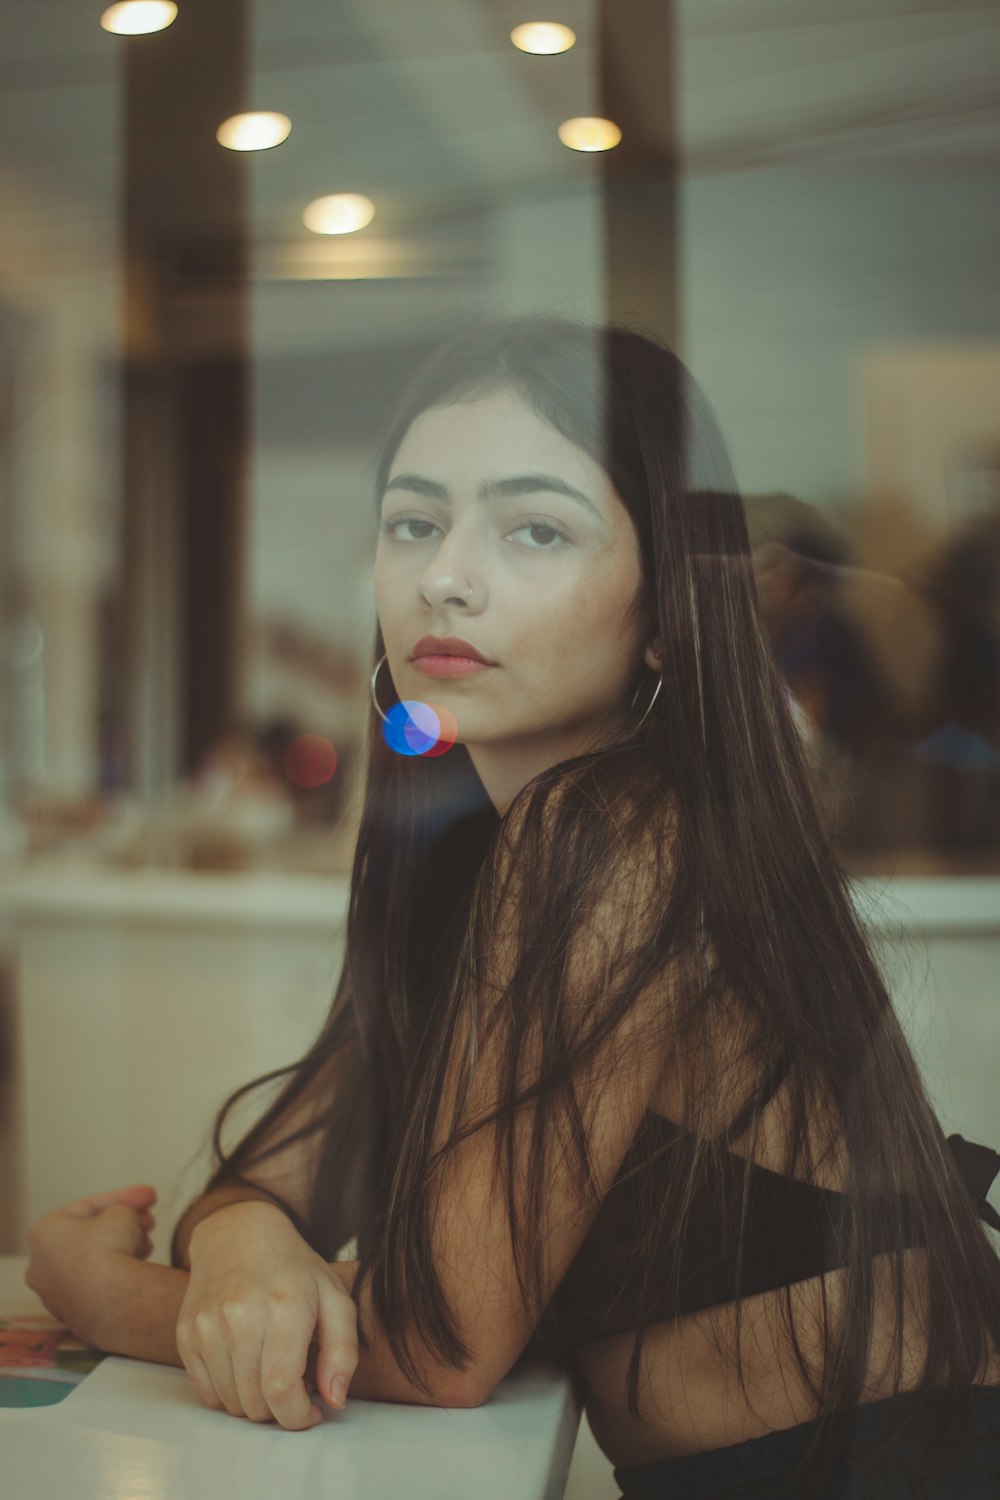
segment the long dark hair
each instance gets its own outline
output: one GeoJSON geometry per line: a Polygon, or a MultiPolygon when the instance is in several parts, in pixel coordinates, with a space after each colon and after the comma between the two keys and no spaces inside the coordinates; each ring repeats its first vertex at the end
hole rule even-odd
{"type": "MultiPolygon", "coordinates": [[[[546,1331],[539,1344],[570,1356],[544,1318],[542,1248],[533,1235],[545,1165],[556,1142],[572,1141],[581,1185],[592,1181],[577,1072],[662,974],[664,1026],[651,1043],[671,1048],[683,1081],[684,1122],[696,1143],[687,1174],[666,1186],[621,1274],[654,1296],[679,1262],[697,1183],[722,1183],[734,1140],[759,1149],[764,1109],[780,1087],[788,1093],[786,1173],[809,1178],[817,1166],[807,1128],[820,1100],[841,1145],[848,1209],[836,1233],[847,1282],[836,1310],[823,1294],[823,1369],[804,1358],[788,1287],[781,1318],[821,1422],[805,1477],[825,1472],[862,1397],[873,1344],[876,1252],[890,1251],[896,1297],[895,1392],[903,1379],[904,1245],[926,1245],[927,1357],[918,1394],[944,1393],[944,1426],[962,1430],[971,1412],[971,1391],[1000,1342],[998,1262],[933,1113],[819,815],[802,745],[760,621],[743,508],[712,413],[679,357],[637,332],[534,317],[492,324],[444,347],[419,371],[388,433],[375,474],[378,501],[404,433],[423,410],[507,388],[603,466],[632,518],[641,546],[646,620],[663,645],[662,690],[642,726],[533,778],[498,818],[462,746],[440,757],[399,757],[385,746],[374,710],[369,721],[366,787],[351,884],[345,963],[329,1015],[315,1044],[300,1062],[249,1083],[223,1104],[214,1126],[217,1167],[205,1189],[251,1180],[256,1148],[287,1107],[336,1064],[338,1083],[303,1133],[318,1133],[310,1204],[304,1218],[283,1203],[308,1242],[328,1259],[357,1234],[360,1284],[370,1277],[374,1310],[407,1377],[422,1386],[412,1338],[459,1370],[470,1357],[431,1261],[428,1219],[435,1165],[474,1129],[490,1122],[523,1293],[546,1331]],[[566,953],[578,914],[606,885],[623,848],[656,860],[656,901],[622,918],[629,939],[575,1010],[593,1023],[568,1028],[566,953]],[[501,1095],[488,1119],[453,1119],[450,1140],[433,1156],[430,1149],[446,1066],[460,1033],[498,1049],[501,1095]],[[251,1089],[289,1073],[287,1085],[258,1122],[228,1154],[220,1137],[229,1108],[251,1089]],[[497,979],[491,963],[500,932],[517,943],[496,1005],[476,1006],[497,979]],[[518,1084],[529,1035],[545,1039],[528,1090],[518,1084]],[[524,1187],[514,1120],[531,1142],[524,1187]],[[744,1061],[742,1096],[732,1097],[733,1057],[744,1061]]],[[[638,1418],[641,1331],[626,1379],[629,1411],[638,1418]]],[[[739,1282],[747,1198],[732,1209],[739,1282]]],[[[745,1394],[738,1298],[733,1356],[745,1394]]],[[[476,1045],[463,1048],[462,1079],[472,1082],[476,1045]]],[[[392,684],[384,667],[379,680],[388,703],[392,684]]],[[[644,705],[655,679],[638,684],[644,705]]]]}

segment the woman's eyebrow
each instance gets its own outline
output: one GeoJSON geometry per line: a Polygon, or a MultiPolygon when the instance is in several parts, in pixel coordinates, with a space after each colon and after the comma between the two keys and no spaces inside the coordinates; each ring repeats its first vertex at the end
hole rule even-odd
{"type": "MultiPolygon", "coordinates": [[[[590,511],[599,519],[603,519],[599,510],[587,496],[557,476],[546,474],[528,474],[495,480],[483,481],[478,487],[477,498],[485,502],[499,498],[545,492],[557,493],[572,499],[590,511]]],[[[394,490],[403,490],[448,502],[450,498],[447,486],[421,475],[404,473],[393,477],[385,487],[385,493],[394,490]]]]}

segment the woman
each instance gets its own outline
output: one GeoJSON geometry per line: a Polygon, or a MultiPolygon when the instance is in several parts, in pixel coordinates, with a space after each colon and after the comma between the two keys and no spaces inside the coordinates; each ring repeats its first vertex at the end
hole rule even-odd
{"type": "MultiPolygon", "coordinates": [[[[679,359],[640,334],[542,319],[492,325],[445,348],[418,375],[387,439],[377,470],[376,647],[367,786],[354,866],[344,971],[322,1034],[303,1061],[238,1090],[216,1119],[217,1171],[175,1230],[171,1269],[117,1260],[117,1322],[92,1322],[118,1350],[184,1363],[208,1405],[297,1428],[321,1419],[306,1390],[338,1406],[337,1375],[360,1397],[458,1405],[482,1403],[527,1347],[566,1358],[626,1497],[706,1495],[859,1495],[876,1462],[895,1496],[909,1494],[907,1474],[942,1474],[935,1496],[986,1496],[1000,1469],[1000,1268],[973,1201],[988,1186],[943,1140],[816,813],[798,735],[760,624],[743,511],[713,419],[679,359]],[[288,1084],[231,1153],[220,1142],[226,1113],[250,1088],[286,1073],[288,1084]],[[394,706],[430,702],[445,733],[436,743],[421,709],[394,706]],[[357,1260],[332,1260],[355,1237],[357,1260]]],[[[36,1286],[68,1299],[48,1244],[73,1235],[67,1219],[37,1236],[36,1286]]],[[[142,1190],[106,1209],[99,1199],[69,1209],[141,1235],[142,1190]]]]}

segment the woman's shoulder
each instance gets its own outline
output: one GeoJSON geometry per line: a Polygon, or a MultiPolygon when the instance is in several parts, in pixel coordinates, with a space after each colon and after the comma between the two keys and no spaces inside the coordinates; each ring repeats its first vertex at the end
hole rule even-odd
{"type": "Polygon", "coordinates": [[[504,816],[498,865],[504,891],[529,892],[536,911],[559,917],[556,928],[567,934],[571,928],[597,928],[632,947],[660,920],[673,886],[677,860],[677,807],[671,792],[635,775],[609,774],[609,766],[578,760],[562,766],[524,789],[504,816]]]}
{"type": "Polygon", "coordinates": [[[528,783],[510,803],[501,822],[509,844],[532,833],[543,849],[562,836],[597,845],[606,840],[610,856],[628,865],[676,843],[678,808],[674,790],[654,775],[634,755],[583,756],[553,767],[528,783]]]}

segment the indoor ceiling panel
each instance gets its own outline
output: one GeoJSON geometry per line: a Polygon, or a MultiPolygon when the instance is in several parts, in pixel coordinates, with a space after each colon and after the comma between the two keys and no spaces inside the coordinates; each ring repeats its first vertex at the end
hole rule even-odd
{"type": "MultiPolygon", "coordinates": [[[[280,11],[255,0],[253,99],[259,107],[282,109],[293,121],[293,134],[283,146],[251,162],[255,234],[273,253],[257,257],[263,274],[283,244],[301,247],[300,259],[350,260],[387,235],[417,250],[422,261],[439,257],[432,237],[449,237],[455,273],[468,266],[481,247],[469,242],[469,232],[499,200],[571,187],[594,172],[594,162],[567,151],[557,139],[561,119],[594,110],[593,55],[582,47],[554,58],[528,57],[514,49],[508,32],[525,13],[511,9],[512,20],[475,0],[428,0],[417,7],[394,0],[372,0],[339,6],[337,25],[319,26],[314,0],[293,0],[280,11]],[[316,238],[301,223],[302,209],[312,198],[339,191],[364,192],[375,201],[377,217],[370,230],[325,252],[307,249],[316,238]],[[295,45],[295,36],[309,38],[309,48],[295,45]]],[[[592,6],[573,0],[572,18],[582,30],[592,6]]]]}
{"type": "MultiPolygon", "coordinates": [[[[111,228],[118,211],[119,136],[117,40],[100,29],[94,12],[73,0],[0,0],[0,174],[18,182],[16,197],[31,202],[38,211],[62,215],[72,206],[75,223],[86,219],[93,228],[111,228]]],[[[11,199],[5,199],[5,211],[11,213],[11,199]]]]}
{"type": "Polygon", "coordinates": [[[350,0],[391,70],[409,96],[421,101],[438,139],[462,163],[465,184],[474,191],[508,188],[512,182],[542,178],[563,166],[568,155],[556,137],[556,126],[567,115],[593,112],[592,57],[581,47],[556,57],[528,57],[513,47],[502,15],[477,0],[424,0],[418,5],[401,4],[399,0],[350,0]]]}
{"type": "MultiPolygon", "coordinates": [[[[566,0],[553,15],[578,31],[577,48],[557,58],[525,57],[508,40],[511,26],[532,16],[521,0],[253,0],[249,7],[252,63],[248,105],[286,110],[294,129],[285,145],[246,162],[254,208],[253,230],[267,237],[305,235],[300,214],[309,198],[340,189],[367,191],[379,204],[379,229],[386,233],[476,202],[571,188],[597,171],[594,160],[564,150],[554,135],[560,119],[597,108],[596,0],[566,0]]],[[[688,173],[757,168],[792,161],[827,166],[861,163],[930,166],[995,163],[1000,150],[1000,6],[993,0],[676,0],[680,125],[688,173]]],[[[0,173],[27,186],[31,199],[71,204],[98,224],[122,212],[116,187],[123,158],[122,63],[132,45],[154,51],[168,36],[124,40],[100,30],[100,0],[0,0],[0,173]]],[[[212,199],[192,173],[162,210],[185,236],[211,229],[212,199]]],[[[211,133],[211,119],[193,121],[178,100],[178,117],[184,128],[211,133]]],[[[180,27],[209,0],[181,0],[180,27]]],[[[209,134],[203,148],[207,170],[219,148],[209,134]]]]}
{"type": "Polygon", "coordinates": [[[686,168],[691,172],[762,166],[788,161],[855,162],[860,157],[920,163],[947,155],[983,161],[995,156],[1000,146],[1000,92],[996,63],[1000,50],[1000,7],[996,4],[930,4],[916,0],[878,0],[877,4],[841,0],[834,6],[819,0],[682,0],[678,14],[680,49],[680,123],[686,168]]]}

